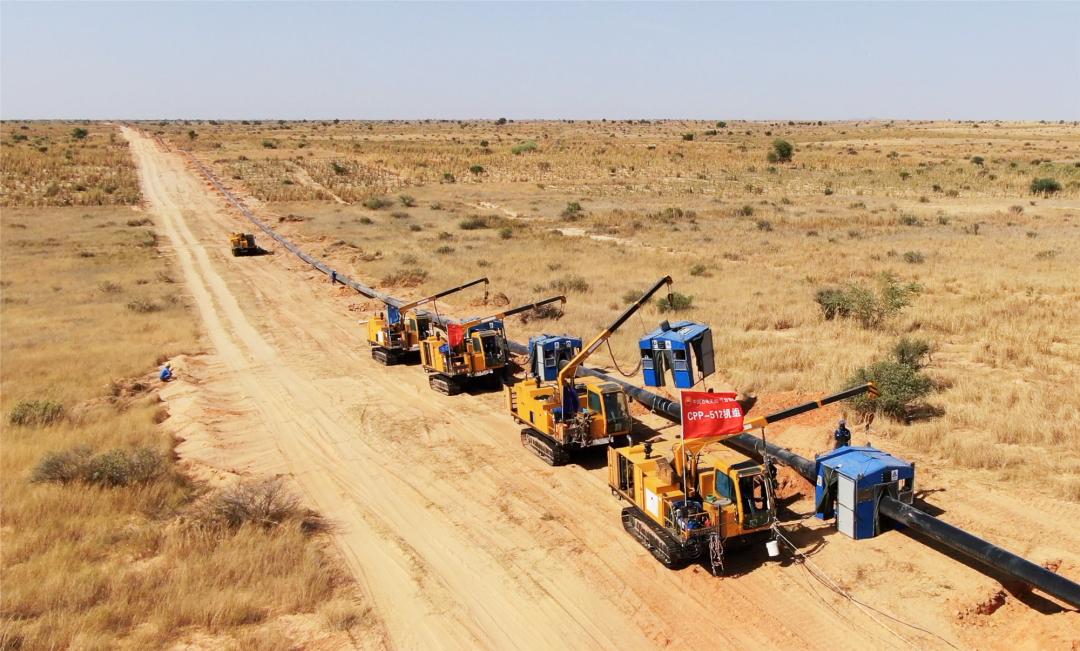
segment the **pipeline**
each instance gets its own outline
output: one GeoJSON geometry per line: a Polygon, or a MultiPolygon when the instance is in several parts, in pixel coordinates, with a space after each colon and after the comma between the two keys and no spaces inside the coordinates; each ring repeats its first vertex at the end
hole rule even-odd
{"type": "Polygon", "coordinates": [[[406,302],[362,284],[332,269],[316,258],[309,255],[257,217],[217,179],[211,170],[189,152],[185,151],[186,155],[200,170],[203,174],[225,198],[247,218],[269,236],[295,255],[316,269],[340,283],[350,287],[365,297],[378,300],[390,305],[400,308],[406,302]]]}
{"type": "MultiPolygon", "coordinates": [[[[961,554],[984,564],[1017,581],[1037,588],[1075,607],[1080,609],[1080,585],[1062,576],[888,496],[883,496],[879,503],[879,513],[904,526],[961,554]]],[[[184,152],[224,197],[246,217],[277,242],[319,271],[350,287],[362,295],[398,307],[406,303],[402,300],[371,288],[335,271],[317,259],[307,254],[259,219],[228,190],[223,186],[209,169],[188,152],[184,152]]],[[[785,448],[744,433],[725,439],[724,444],[746,454],[758,457],[768,456],[792,468],[812,484],[816,481],[816,463],[785,448]]],[[[591,368],[581,366],[576,370],[580,374],[594,376],[620,385],[628,395],[654,412],[676,423],[681,423],[681,407],[679,403],[591,368]]],[[[512,352],[528,355],[528,346],[508,340],[508,347],[512,352]]],[[[767,415],[765,420],[773,420],[790,410],[767,415]]]]}

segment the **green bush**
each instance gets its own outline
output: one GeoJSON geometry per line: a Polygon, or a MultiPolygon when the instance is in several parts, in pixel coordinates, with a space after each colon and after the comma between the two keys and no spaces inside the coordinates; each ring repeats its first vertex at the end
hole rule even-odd
{"type": "Polygon", "coordinates": [[[579,202],[569,202],[562,212],[562,218],[567,221],[576,221],[580,218],[584,211],[583,208],[579,202]]]}
{"type": "Polygon", "coordinates": [[[65,415],[65,409],[62,403],[49,400],[24,400],[17,403],[9,414],[9,424],[20,426],[46,426],[54,424],[63,419],[65,415]]]}
{"type": "Polygon", "coordinates": [[[699,263],[694,265],[690,268],[689,273],[690,275],[696,277],[704,277],[708,275],[708,271],[706,265],[699,263]]]}
{"type": "Polygon", "coordinates": [[[402,211],[395,211],[390,213],[391,218],[396,219],[402,220],[411,218],[411,216],[408,212],[402,211]]]}
{"type": "Polygon", "coordinates": [[[790,162],[793,157],[794,151],[793,145],[787,141],[782,139],[775,139],[772,144],[772,150],[767,158],[771,163],[784,162],[790,162]]]}
{"type": "Polygon", "coordinates": [[[399,200],[404,207],[413,207],[417,206],[415,198],[407,194],[403,194],[399,196],[399,200]]]}
{"type": "Polygon", "coordinates": [[[893,347],[892,352],[894,359],[899,363],[914,367],[921,370],[925,365],[925,360],[929,357],[931,350],[931,344],[924,339],[916,338],[902,337],[893,347]]]}
{"type": "Polygon", "coordinates": [[[499,234],[501,239],[511,239],[513,236],[513,227],[507,226],[500,229],[499,234]]]}
{"type": "Polygon", "coordinates": [[[727,128],[727,123],[724,121],[717,121],[715,126],[719,129],[722,129],[727,128]]]}
{"type": "Polygon", "coordinates": [[[114,449],[91,457],[84,466],[81,478],[88,483],[110,486],[124,486],[134,483],[149,481],[160,474],[164,466],[161,456],[150,448],[137,448],[133,450],[114,449]]]}
{"type": "Polygon", "coordinates": [[[767,220],[763,219],[759,219],[755,221],[755,225],[758,230],[766,232],[771,232],[773,229],[772,224],[767,220]]]}
{"type": "Polygon", "coordinates": [[[331,161],[330,165],[331,165],[332,170],[336,175],[343,176],[348,174],[349,170],[347,166],[340,163],[336,161],[331,161]]]}
{"type": "Polygon", "coordinates": [[[689,132],[682,134],[682,140],[687,141],[693,141],[696,134],[689,132]]]}
{"type": "Polygon", "coordinates": [[[518,155],[534,151],[538,149],[538,144],[534,141],[527,141],[515,145],[511,150],[513,154],[518,155]]]}
{"type": "Polygon", "coordinates": [[[378,210],[392,206],[393,202],[383,197],[374,196],[376,197],[371,197],[363,201],[363,205],[367,208],[373,210],[378,210]]]}
{"type": "Polygon", "coordinates": [[[842,287],[821,288],[816,292],[815,299],[822,311],[824,317],[829,320],[837,318],[855,318],[865,328],[874,328],[910,304],[912,298],[922,290],[916,283],[901,284],[891,274],[883,274],[879,279],[876,294],[873,289],[858,283],[850,283],[842,287]]]}
{"type": "Polygon", "coordinates": [[[77,127],[72,130],[71,135],[72,139],[80,140],[84,139],[88,136],[88,132],[85,128],[77,127]]]}
{"type": "Polygon", "coordinates": [[[1030,185],[1030,190],[1032,194],[1047,196],[1047,197],[1062,190],[1060,183],[1054,179],[1050,178],[1035,178],[1030,185]]]}
{"type": "Polygon", "coordinates": [[[484,174],[485,170],[483,166],[477,164],[470,166],[469,170],[472,174],[477,175],[484,174]]]}
{"type": "Polygon", "coordinates": [[[849,380],[849,385],[857,385],[870,381],[874,382],[881,394],[874,400],[865,394],[851,399],[853,408],[860,413],[878,412],[899,420],[905,420],[912,405],[932,392],[933,381],[921,371],[931,348],[929,343],[920,339],[902,338],[892,349],[893,359],[883,360],[857,370],[849,380]]]}
{"type": "Polygon", "coordinates": [[[908,251],[903,254],[904,261],[910,264],[922,264],[925,260],[925,256],[923,253],[916,251],[908,251]]]}
{"type": "Polygon", "coordinates": [[[690,309],[693,305],[693,297],[676,292],[674,292],[668,295],[660,297],[656,302],[657,309],[662,313],[684,311],[690,309]]]}
{"type": "Polygon", "coordinates": [[[277,144],[273,140],[265,139],[261,141],[262,148],[273,149],[277,149],[277,144]]]}
{"type": "Polygon", "coordinates": [[[450,254],[454,252],[454,248],[448,245],[444,245],[435,249],[435,253],[441,255],[446,255],[450,254]]]}

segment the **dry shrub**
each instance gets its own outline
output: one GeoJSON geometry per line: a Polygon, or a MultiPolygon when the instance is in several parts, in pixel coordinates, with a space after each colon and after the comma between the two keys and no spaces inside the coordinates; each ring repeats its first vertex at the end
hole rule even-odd
{"type": "Polygon", "coordinates": [[[575,275],[569,275],[564,277],[555,279],[550,283],[549,287],[553,290],[563,293],[569,292],[586,293],[590,291],[590,286],[586,279],[581,276],[575,275]]]}
{"type": "Polygon", "coordinates": [[[235,530],[247,525],[269,528],[292,522],[298,523],[302,530],[309,533],[328,530],[328,524],[320,515],[302,506],[299,497],[284,486],[279,477],[262,480],[241,482],[217,492],[205,500],[196,514],[195,522],[210,526],[222,526],[235,530]]]}
{"type": "Polygon", "coordinates": [[[335,599],[324,604],[319,611],[324,620],[332,630],[345,631],[357,627],[369,627],[375,622],[375,615],[371,607],[365,607],[351,599],[335,599]]]}
{"type": "Polygon", "coordinates": [[[396,271],[383,277],[381,281],[381,285],[392,287],[417,287],[427,280],[428,272],[422,269],[405,269],[396,271]]]}
{"type": "Polygon", "coordinates": [[[156,479],[164,472],[165,462],[161,455],[154,450],[144,447],[129,449],[116,448],[94,456],[88,446],[77,446],[65,451],[47,453],[32,471],[31,480],[36,483],[52,482],[65,484],[77,481],[109,487],[126,486],[156,479]]]}
{"type": "Polygon", "coordinates": [[[558,304],[553,303],[538,306],[529,311],[522,314],[521,319],[523,324],[536,320],[557,320],[564,316],[564,311],[558,304]]]}
{"type": "Polygon", "coordinates": [[[20,426],[48,426],[59,422],[65,417],[65,409],[62,403],[49,400],[23,400],[16,404],[9,415],[9,424],[20,426]]]}
{"type": "Polygon", "coordinates": [[[126,309],[133,312],[142,314],[158,312],[162,309],[161,305],[153,301],[140,298],[138,299],[134,299],[126,304],[126,309]]]}
{"type": "Polygon", "coordinates": [[[693,297],[677,292],[673,292],[665,296],[660,297],[656,301],[657,308],[661,313],[685,311],[693,307],[693,297]]]}

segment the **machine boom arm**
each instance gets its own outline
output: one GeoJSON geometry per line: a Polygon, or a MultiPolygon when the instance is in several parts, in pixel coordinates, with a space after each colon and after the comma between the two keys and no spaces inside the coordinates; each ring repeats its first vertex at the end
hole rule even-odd
{"type": "Polygon", "coordinates": [[[484,317],[469,320],[459,324],[463,330],[467,330],[472,327],[498,319],[504,318],[525,312],[551,303],[558,302],[565,303],[566,299],[564,295],[558,295],[541,300],[537,302],[521,305],[511,309],[484,317]]]}
{"type": "Polygon", "coordinates": [[[636,312],[664,285],[670,286],[673,282],[670,276],[665,276],[656,283],[632,304],[603,331],[592,340],[587,347],[583,349],[560,370],[557,381],[560,386],[565,386],[567,381],[572,381],[576,374],[577,368],[627,320],[636,312]]]}
{"type": "Polygon", "coordinates": [[[810,411],[823,407],[827,405],[865,393],[870,393],[871,397],[877,397],[880,391],[872,381],[863,384],[811,401],[770,414],[753,418],[745,422],[743,432],[749,431],[810,411]]]}
{"type": "Polygon", "coordinates": [[[444,290],[433,295],[422,298],[405,304],[398,308],[402,313],[419,306],[457,292],[481,283],[488,284],[488,277],[482,277],[454,287],[444,290]]]}

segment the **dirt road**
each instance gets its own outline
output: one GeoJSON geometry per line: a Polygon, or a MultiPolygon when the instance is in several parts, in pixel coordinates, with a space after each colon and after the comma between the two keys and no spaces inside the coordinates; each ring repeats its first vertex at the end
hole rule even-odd
{"type": "MultiPolygon", "coordinates": [[[[620,529],[618,502],[609,496],[601,463],[552,469],[520,448],[515,424],[502,412],[500,395],[442,397],[429,390],[423,372],[414,367],[383,368],[370,359],[361,329],[331,288],[285,252],[258,258],[233,259],[227,254],[226,233],[249,226],[238,220],[175,153],[166,152],[136,131],[125,130],[138,165],[145,198],[173,249],[212,351],[183,370],[187,380],[166,391],[175,424],[186,439],[179,449],[184,457],[233,474],[286,474],[315,508],[339,524],[335,542],[373,605],[380,623],[361,644],[394,648],[597,648],[626,649],[699,646],[745,648],[841,648],[945,647],[943,638],[964,647],[971,638],[955,626],[950,594],[930,596],[920,605],[901,598],[879,606],[915,620],[941,639],[898,624],[829,592],[800,566],[767,562],[759,552],[733,561],[733,578],[715,579],[700,567],[667,572],[620,529]]],[[[887,595],[888,551],[922,549],[904,537],[863,550],[850,540],[835,540],[819,526],[801,524],[796,529],[802,543],[838,549],[819,562],[834,577],[851,572],[847,559],[865,560],[868,575],[878,571],[875,594],[887,595]]],[[[957,576],[949,582],[975,592],[992,582],[946,558],[924,556],[892,571],[898,586],[904,576],[957,576]]],[[[844,581],[858,594],[859,580],[844,581]]]]}

